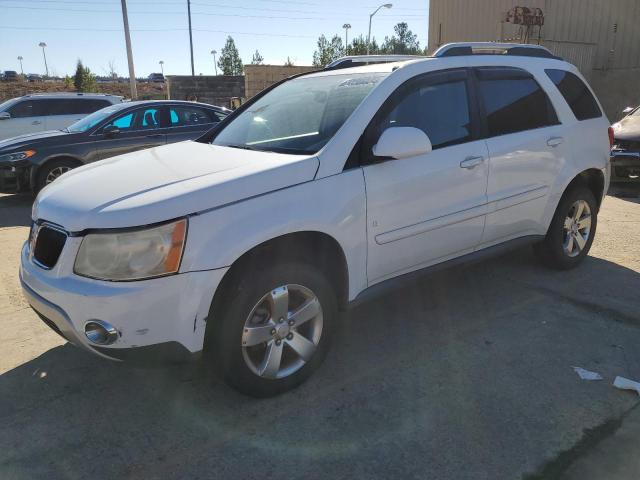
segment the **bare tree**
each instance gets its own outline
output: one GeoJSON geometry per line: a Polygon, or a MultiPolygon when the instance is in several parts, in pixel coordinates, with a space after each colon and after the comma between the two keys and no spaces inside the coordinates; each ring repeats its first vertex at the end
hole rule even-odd
{"type": "Polygon", "coordinates": [[[116,67],[115,60],[111,59],[108,63],[106,68],[103,68],[103,71],[107,74],[109,78],[113,80],[117,79],[118,76],[116,71],[116,67]]]}

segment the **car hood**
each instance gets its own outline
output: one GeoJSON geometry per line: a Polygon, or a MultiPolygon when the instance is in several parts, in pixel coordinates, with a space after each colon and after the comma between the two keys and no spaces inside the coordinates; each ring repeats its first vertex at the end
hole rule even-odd
{"type": "Polygon", "coordinates": [[[621,140],[640,141],[640,115],[631,115],[624,118],[615,124],[613,125],[615,138],[621,140]]]}
{"type": "Polygon", "coordinates": [[[187,141],[149,149],[112,158],[84,166],[67,173],[41,191],[34,204],[32,216],[34,220],[45,220],[59,225],[72,232],[96,228],[119,228],[151,224],[218,207],[313,179],[320,165],[317,157],[253,151],[187,141]]]}
{"type": "Polygon", "coordinates": [[[0,141],[0,150],[14,150],[23,147],[32,147],[41,141],[50,139],[54,137],[67,136],[72,134],[59,130],[49,130],[51,131],[36,132],[8,138],[0,141]]]}

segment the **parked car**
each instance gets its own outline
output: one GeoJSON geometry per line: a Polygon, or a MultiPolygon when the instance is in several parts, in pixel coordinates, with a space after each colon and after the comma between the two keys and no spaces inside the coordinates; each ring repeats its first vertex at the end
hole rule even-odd
{"type": "Polygon", "coordinates": [[[27,80],[30,82],[42,82],[43,80],[43,79],[42,75],[36,74],[28,74],[27,76],[27,80]]]}
{"type": "MultiPolygon", "coordinates": [[[[106,358],[124,359],[153,354],[196,355],[204,351],[205,364],[240,391],[255,396],[275,395],[299,384],[321,365],[339,320],[337,312],[419,273],[531,243],[547,265],[561,270],[576,267],[587,255],[596,231],[598,210],[609,183],[610,124],[578,69],[541,47],[491,43],[442,46],[433,58],[307,73],[283,81],[256,95],[196,142],[183,142],[129,154],[75,170],[41,191],[33,206],[31,235],[22,251],[20,277],[28,301],[49,326],[76,345],[106,358]],[[566,79],[581,90],[576,98],[566,87],[566,79]]],[[[402,329],[402,318],[389,318],[390,329],[402,329]]]]}
{"type": "Polygon", "coordinates": [[[0,104],[0,140],[25,134],[65,128],[87,115],[107,106],[123,102],[123,97],[103,94],[79,93],[59,93],[57,94],[33,94],[11,99],[0,104]]]}
{"type": "Polygon", "coordinates": [[[4,71],[3,81],[17,81],[19,80],[19,76],[17,72],[15,71],[4,71]]]}
{"type": "Polygon", "coordinates": [[[148,77],[148,81],[154,83],[163,83],[165,82],[165,78],[163,74],[161,73],[151,73],[148,77]]]}
{"type": "MultiPolygon", "coordinates": [[[[140,101],[116,104],[99,110],[64,129],[25,135],[0,141],[0,175],[16,177],[17,188],[30,188],[36,192],[66,172],[84,164],[134,151],[175,142],[197,138],[225,117],[230,111],[221,107],[177,101],[140,101]]],[[[129,172],[122,171],[123,179],[129,172]]]]}
{"type": "Polygon", "coordinates": [[[613,125],[613,130],[615,139],[611,154],[611,181],[616,182],[635,182],[640,181],[640,107],[628,107],[622,112],[626,115],[621,120],[613,125]]]}

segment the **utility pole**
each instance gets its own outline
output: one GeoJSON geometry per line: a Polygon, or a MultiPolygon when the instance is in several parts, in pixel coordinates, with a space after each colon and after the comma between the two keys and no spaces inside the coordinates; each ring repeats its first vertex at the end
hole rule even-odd
{"type": "Polygon", "coordinates": [[[159,62],[161,68],[161,72],[164,77],[164,72],[163,68],[164,62],[165,61],[161,60],[159,62]]]}
{"type": "Polygon", "coordinates": [[[48,45],[44,42],[40,42],[39,45],[42,48],[44,61],[45,65],[46,77],[50,76],[49,75],[47,62],[46,58],[45,47],[48,45]]]}
{"type": "Polygon", "coordinates": [[[24,75],[23,68],[23,63],[22,65],[23,58],[22,56],[18,56],[17,59],[18,59],[20,63],[21,75],[24,75]]]}
{"type": "Polygon", "coordinates": [[[345,30],[345,55],[348,55],[348,31],[351,27],[352,26],[348,23],[345,23],[342,28],[346,29],[345,30]]]}
{"type": "Polygon", "coordinates": [[[127,11],[126,0],[121,0],[123,19],[128,63],[130,85],[131,99],[136,101],[137,97],[137,90],[132,51],[127,11]]]}
{"type": "Polygon", "coordinates": [[[195,76],[194,64],[193,49],[192,30],[191,19],[190,0],[187,0],[188,14],[189,37],[190,43],[191,66],[192,76],[195,76]]]}

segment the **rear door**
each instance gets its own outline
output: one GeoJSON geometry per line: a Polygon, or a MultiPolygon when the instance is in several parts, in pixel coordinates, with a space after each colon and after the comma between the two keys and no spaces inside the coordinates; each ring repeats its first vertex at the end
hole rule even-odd
{"type": "Polygon", "coordinates": [[[172,143],[185,140],[195,139],[208,130],[222,119],[222,116],[218,114],[214,110],[196,105],[170,105],[168,108],[169,116],[168,121],[169,127],[167,130],[167,143],[172,143]]]}
{"type": "Polygon", "coordinates": [[[489,164],[487,219],[481,245],[486,246],[522,236],[540,234],[545,232],[543,217],[552,187],[563,164],[566,160],[567,142],[563,135],[563,128],[547,95],[532,75],[523,69],[510,67],[482,67],[474,68],[480,106],[485,123],[485,132],[490,159],[489,164]]]}
{"type": "Polygon", "coordinates": [[[12,106],[7,110],[11,117],[1,122],[0,127],[0,134],[1,138],[7,138],[30,133],[40,132],[45,130],[45,113],[42,107],[41,102],[32,100],[22,100],[12,106]]]}
{"type": "Polygon", "coordinates": [[[94,159],[98,160],[152,147],[166,144],[166,125],[165,121],[166,113],[161,110],[166,107],[150,106],[145,106],[119,114],[110,121],[101,127],[93,134],[96,138],[94,159]],[[110,125],[117,127],[119,131],[114,134],[105,134],[104,129],[110,125]]]}

